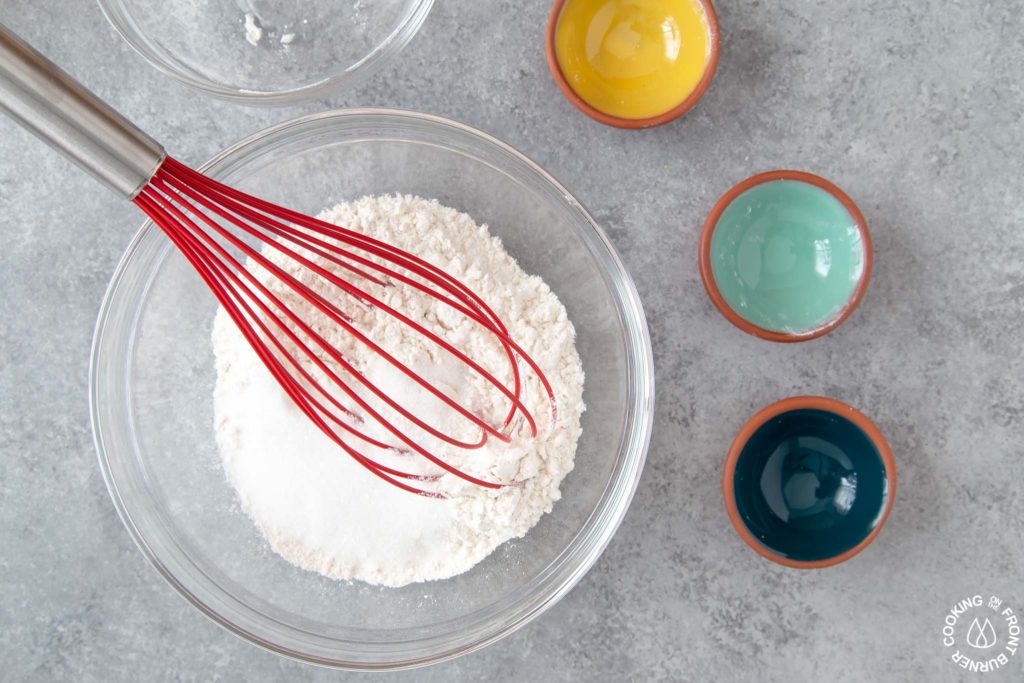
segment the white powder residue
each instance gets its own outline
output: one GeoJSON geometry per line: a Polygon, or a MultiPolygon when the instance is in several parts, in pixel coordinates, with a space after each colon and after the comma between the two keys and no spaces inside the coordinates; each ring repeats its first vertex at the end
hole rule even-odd
{"type": "MultiPolygon", "coordinates": [[[[488,490],[446,473],[436,486],[450,497],[442,501],[412,494],[387,484],[358,464],[315,427],[279,388],[222,309],[215,318],[213,337],[217,366],[215,409],[217,438],[226,473],[241,502],[276,552],[295,565],[332,577],[392,586],[449,577],[468,570],[508,539],[523,536],[560,497],[560,482],[572,470],[582,411],[583,372],[575,346],[575,331],[557,297],[540,278],[526,274],[490,233],[465,214],[419,197],[368,197],[324,211],[319,218],[384,240],[444,269],[480,296],[505,323],[511,336],[537,362],[554,388],[558,411],[554,419],[540,381],[525,369],[523,400],[538,422],[539,435],[532,439],[521,422],[510,445],[492,438],[481,450],[461,450],[436,441],[429,450],[471,475],[515,485],[488,490]]],[[[376,308],[350,304],[344,307],[356,326],[376,338],[389,340],[388,351],[491,424],[500,425],[509,407],[506,399],[423,337],[376,308]]],[[[477,324],[409,287],[389,287],[373,292],[388,304],[410,315],[490,369],[502,366],[503,350],[477,324]]],[[[465,431],[465,421],[429,400],[409,379],[335,326],[321,332],[369,379],[446,433],[465,431]]],[[[422,473],[432,468],[419,456],[405,454],[386,462],[422,473]]],[[[279,282],[268,279],[268,286],[293,307],[310,306],[279,282]]],[[[280,263],[316,290],[323,282],[283,258],[280,263]]],[[[341,275],[344,271],[315,255],[316,263],[341,275]]],[[[388,438],[382,429],[373,436],[388,438]]]]}
{"type": "Polygon", "coordinates": [[[253,13],[250,12],[245,14],[244,19],[245,38],[248,43],[257,47],[263,36],[263,30],[253,13]]]}
{"type": "Polygon", "coordinates": [[[283,33],[280,38],[280,43],[283,45],[289,45],[294,42],[295,37],[295,33],[283,33]]]}

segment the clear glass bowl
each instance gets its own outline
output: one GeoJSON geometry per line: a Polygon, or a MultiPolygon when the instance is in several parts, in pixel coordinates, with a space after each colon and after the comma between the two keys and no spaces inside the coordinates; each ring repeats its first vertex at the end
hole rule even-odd
{"type": "Polygon", "coordinates": [[[90,385],[91,415],[100,464],[112,498],[126,527],[152,564],[187,599],[229,630],[280,654],[316,663],[347,668],[385,669],[422,665],[472,651],[521,627],[558,601],[592,566],[622,520],[642,472],[653,416],[653,363],[646,323],[637,294],[611,244],[581,205],[546,172],[515,150],[480,131],[434,116],[389,110],[339,110],[293,120],[262,131],[222,152],[202,168],[212,176],[307,213],[363,195],[402,192],[435,198],[486,223],[528,272],[541,275],[563,301],[577,330],[579,350],[586,374],[584,416],[575,469],[562,484],[563,499],[523,538],[510,541],[469,572],[447,580],[389,589],[335,581],[298,569],[276,555],[239,507],[223,473],[214,439],[212,396],[215,374],[210,337],[216,303],[197,276],[157,228],[146,222],[128,248],[103,301],[94,340],[90,385]]]}
{"type": "Polygon", "coordinates": [[[332,90],[359,82],[399,52],[419,30],[434,0],[342,0],[336,3],[313,0],[239,0],[229,1],[165,0],[97,0],[108,20],[131,46],[159,70],[196,89],[221,98],[249,104],[284,104],[322,96],[332,90]],[[246,14],[251,15],[263,34],[254,45],[247,40],[246,14]]]}

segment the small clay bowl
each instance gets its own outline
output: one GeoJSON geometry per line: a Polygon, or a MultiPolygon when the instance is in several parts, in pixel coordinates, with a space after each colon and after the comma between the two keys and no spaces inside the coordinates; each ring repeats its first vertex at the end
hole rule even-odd
{"type": "Polygon", "coordinates": [[[802,171],[779,170],[758,174],[739,183],[718,200],[705,222],[699,245],[699,264],[702,281],[712,302],[727,319],[743,331],[775,342],[798,342],[817,338],[835,329],[850,316],[866,292],[873,265],[872,243],[865,219],[855,203],[841,189],[823,178],[802,171]]]}
{"type": "Polygon", "coordinates": [[[844,403],[824,397],[794,397],[771,404],[754,415],[737,434],[727,455],[723,476],[723,493],[729,518],[742,539],[761,556],[788,567],[810,569],[837,565],[862,551],[876,537],[888,517],[894,501],[897,479],[893,455],[881,432],[866,416],[844,403]]]}
{"type": "Polygon", "coordinates": [[[546,37],[546,52],[549,69],[558,87],[569,102],[592,119],[609,126],[625,129],[641,129],[654,127],[668,123],[682,116],[694,108],[704,95],[713,80],[719,60],[721,37],[717,15],[711,0],[697,0],[703,9],[708,22],[709,42],[710,52],[704,73],[694,90],[676,106],[656,116],[634,119],[620,117],[608,114],[594,107],[582,99],[572,88],[562,71],[557,59],[556,46],[556,31],[561,11],[567,0],[555,0],[548,21],[546,37]]]}

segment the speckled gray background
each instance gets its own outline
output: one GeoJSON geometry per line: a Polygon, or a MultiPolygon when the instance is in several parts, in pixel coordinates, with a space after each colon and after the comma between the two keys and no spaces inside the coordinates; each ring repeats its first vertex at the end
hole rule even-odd
{"type": "MultiPolygon", "coordinates": [[[[400,59],[357,90],[296,109],[252,110],[198,96],[150,68],[117,37],[90,0],[0,0],[0,18],[188,160],[198,163],[240,136],[293,115],[343,105],[399,106],[445,115],[492,132],[525,152],[562,179],[604,225],[633,273],[650,321],[657,367],[657,415],[647,468],[626,521],[597,565],[570,595],[536,622],[492,647],[438,667],[393,676],[395,680],[511,680],[920,681],[959,680],[940,642],[943,615],[963,595],[991,592],[1024,609],[1024,496],[1021,491],[1024,445],[1024,159],[1023,8],[1021,2],[721,0],[724,52],[715,85],[695,113],[655,131],[629,133],[599,126],[569,107],[549,78],[542,50],[545,2],[440,0],[421,33],[400,59]],[[774,345],[741,335],[713,310],[700,286],[694,251],[703,217],[720,194],[747,174],[775,167],[804,168],[834,179],[858,201],[873,231],[877,257],[873,283],[861,308],[836,334],[801,346],[774,345]],[[875,419],[895,450],[901,483],[891,520],[871,549],[842,566],[813,574],[779,568],[751,553],[731,530],[719,496],[720,463],[732,434],[756,408],[796,393],[822,393],[850,402],[875,419]]],[[[179,598],[144,561],[113,512],[96,465],[86,411],[87,361],[93,322],[104,288],[139,219],[133,208],[103,190],[6,120],[0,120],[0,656],[0,677],[16,680],[341,680],[348,676],[282,660],[224,632],[179,598]]],[[[1022,680],[1024,652],[997,674],[962,674],[963,680],[1022,680]]]]}

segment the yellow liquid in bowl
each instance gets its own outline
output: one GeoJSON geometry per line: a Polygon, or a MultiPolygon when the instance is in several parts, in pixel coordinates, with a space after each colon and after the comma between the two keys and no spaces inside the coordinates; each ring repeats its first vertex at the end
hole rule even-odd
{"type": "Polygon", "coordinates": [[[556,57],[560,68],[571,88],[580,98],[602,113],[625,119],[641,119],[659,116],[679,105],[697,88],[710,60],[711,44],[709,23],[705,12],[698,0],[567,0],[560,13],[555,30],[556,57]]]}

